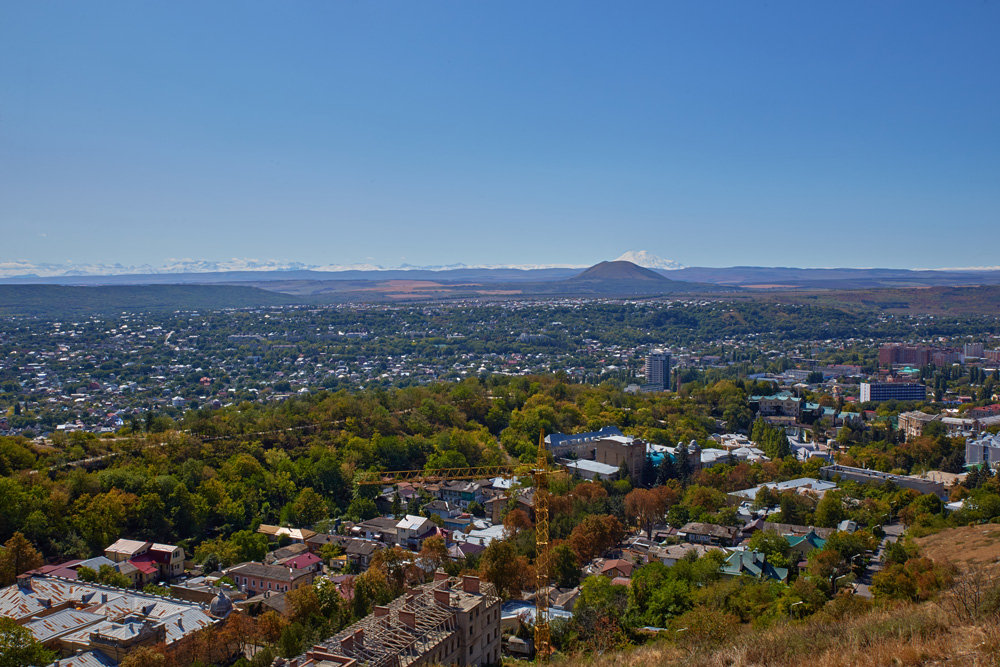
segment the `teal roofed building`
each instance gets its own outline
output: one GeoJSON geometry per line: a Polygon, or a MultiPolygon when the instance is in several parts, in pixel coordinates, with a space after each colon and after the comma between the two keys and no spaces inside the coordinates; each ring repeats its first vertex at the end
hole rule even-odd
{"type": "Polygon", "coordinates": [[[766,555],[757,551],[736,551],[729,556],[720,568],[720,574],[724,577],[750,576],[759,579],[770,579],[787,583],[789,572],[788,568],[776,567],[767,562],[766,555]]]}
{"type": "Polygon", "coordinates": [[[825,548],[826,540],[820,537],[812,529],[804,535],[784,535],[791,548],[792,552],[798,555],[798,560],[804,560],[813,550],[825,548]]]}

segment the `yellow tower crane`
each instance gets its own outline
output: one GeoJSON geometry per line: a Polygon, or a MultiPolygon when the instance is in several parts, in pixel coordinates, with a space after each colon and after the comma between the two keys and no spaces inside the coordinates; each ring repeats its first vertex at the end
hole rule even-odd
{"type": "Polygon", "coordinates": [[[467,479],[481,479],[495,477],[510,477],[520,472],[532,476],[535,488],[534,504],[535,514],[536,571],[536,585],[535,650],[538,661],[547,661],[551,651],[548,601],[549,571],[549,523],[548,478],[551,471],[544,442],[544,434],[540,433],[535,467],[527,469],[523,466],[504,465],[438,469],[434,470],[412,470],[379,472],[357,479],[358,485],[392,485],[404,482],[426,483],[467,479]]]}

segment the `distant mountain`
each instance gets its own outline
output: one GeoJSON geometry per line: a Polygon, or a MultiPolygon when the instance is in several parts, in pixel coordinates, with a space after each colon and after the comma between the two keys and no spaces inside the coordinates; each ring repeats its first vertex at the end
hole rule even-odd
{"type": "Polygon", "coordinates": [[[874,268],[861,269],[851,268],[810,268],[737,266],[733,267],[691,267],[669,272],[669,278],[761,289],[862,289],[888,287],[893,288],[943,286],[968,286],[984,284],[1000,284],[1000,271],[972,271],[918,270],[874,268]]]}
{"type": "Polygon", "coordinates": [[[670,271],[685,268],[681,264],[673,260],[662,258],[644,250],[638,251],[627,251],[614,261],[626,261],[631,262],[641,267],[670,271]]]}
{"type": "Polygon", "coordinates": [[[0,284],[105,285],[148,285],[239,284],[298,295],[345,291],[333,283],[361,281],[371,283],[390,281],[428,281],[452,285],[477,283],[507,290],[513,284],[559,282],[578,277],[581,281],[600,280],[644,281],[652,278],[640,272],[619,273],[612,265],[625,264],[689,286],[694,283],[724,286],[771,290],[808,289],[853,289],[991,285],[1000,284],[1000,271],[989,267],[941,270],[765,267],[746,266],[726,267],[679,267],[678,263],[641,251],[629,251],[616,260],[602,263],[579,274],[584,267],[552,266],[548,268],[476,267],[461,265],[388,269],[363,265],[348,269],[341,267],[304,268],[303,264],[282,264],[269,261],[235,260],[220,263],[179,260],[161,267],[135,267],[120,265],[74,265],[69,273],[53,274],[57,269],[70,265],[38,265],[17,261],[0,261],[0,284]],[[33,275],[27,275],[33,268],[39,270],[33,275]]]}
{"type": "Polygon", "coordinates": [[[659,273],[640,266],[630,261],[617,260],[600,262],[570,279],[570,281],[641,281],[659,283],[667,283],[674,282],[659,273]]]}
{"type": "Polygon", "coordinates": [[[141,279],[145,282],[156,276],[208,277],[220,274],[271,274],[276,280],[284,280],[286,274],[365,274],[394,272],[408,274],[415,272],[489,271],[580,270],[585,264],[519,264],[472,265],[461,263],[422,266],[405,264],[395,267],[387,267],[370,263],[343,265],[337,264],[315,265],[297,262],[240,258],[219,261],[184,259],[172,259],[161,265],[133,265],[96,263],[92,264],[64,263],[40,263],[23,260],[0,260],[0,280],[21,283],[33,283],[76,284],[82,282],[92,283],[124,278],[134,281],[141,279]]]}

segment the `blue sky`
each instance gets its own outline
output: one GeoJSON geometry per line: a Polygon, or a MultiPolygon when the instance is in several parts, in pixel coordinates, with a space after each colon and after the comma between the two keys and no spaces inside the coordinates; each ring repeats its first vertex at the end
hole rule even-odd
{"type": "Polygon", "coordinates": [[[172,258],[217,259],[248,257],[319,264],[586,264],[641,248],[688,265],[747,265],[943,267],[999,264],[993,240],[1000,225],[1000,2],[805,2],[797,1],[587,2],[582,1],[316,2],[2,2],[0,16],[0,261],[160,264],[172,258]]]}

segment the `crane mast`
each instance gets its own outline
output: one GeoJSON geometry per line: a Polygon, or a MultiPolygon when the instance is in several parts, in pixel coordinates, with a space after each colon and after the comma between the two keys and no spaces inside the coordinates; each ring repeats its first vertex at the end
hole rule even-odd
{"type": "Polygon", "coordinates": [[[535,654],[538,661],[547,661],[550,651],[549,602],[549,520],[548,497],[548,462],[543,433],[540,432],[536,468],[534,472],[535,494],[534,501],[535,511],[536,575],[535,654]]]}

